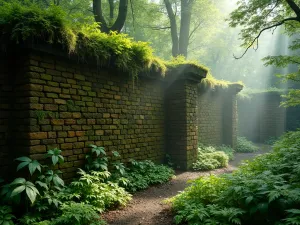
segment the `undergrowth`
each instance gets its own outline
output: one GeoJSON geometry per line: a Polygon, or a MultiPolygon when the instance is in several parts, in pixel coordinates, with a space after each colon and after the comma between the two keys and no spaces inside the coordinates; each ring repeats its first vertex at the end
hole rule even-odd
{"type": "MultiPolygon", "coordinates": [[[[163,183],[168,181],[175,174],[172,169],[162,165],[157,165],[150,161],[132,161],[128,168],[119,160],[120,154],[113,150],[112,156],[108,156],[104,148],[94,145],[90,145],[91,149],[86,156],[86,170],[79,169],[78,173],[79,177],[66,186],[60,176],[61,172],[57,170],[57,166],[64,163],[64,158],[61,154],[61,150],[57,149],[49,150],[45,155],[47,164],[42,164],[38,161],[27,157],[20,157],[16,159],[19,163],[17,170],[27,170],[28,174],[25,178],[19,177],[10,182],[0,186],[0,225],[28,224],[39,225],[88,225],[92,224],[97,225],[102,225],[106,223],[101,219],[100,214],[106,210],[120,206],[125,206],[131,199],[131,195],[128,191],[133,192],[146,188],[150,185],[163,183]],[[109,168],[114,170],[109,172],[109,168]]],[[[0,179],[0,183],[5,182],[0,179]]]]}
{"type": "Polygon", "coordinates": [[[202,144],[199,144],[198,149],[198,153],[197,160],[193,165],[193,169],[196,170],[211,170],[219,168],[227,167],[229,159],[233,159],[233,153],[234,153],[233,149],[227,146],[214,147],[212,146],[206,146],[202,144]]]}
{"type": "Polygon", "coordinates": [[[191,182],[189,187],[176,196],[169,200],[176,214],[175,219],[176,224],[185,223],[190,225],[201,224],[205,224],[209,225],[218,224],[232,225],[236,224],[251,225],[294,225],[299,224],[300,218],[300,213],[299,209],[300,203],[300,168],[299,164],[300,156],[300,131],[286,133],[276,142],[273,152],[256,157],[253,161],[247,161],[236,171],[231,174],[224,174],[219,176],[213,175],[199,178],[191,182]]]}
{"type": "Polygon", "coordinates": [[[248,140],[246,139],[248,138],[242,137],[238,137],[237,139],[237,143],[236,152],[249,153],[255,152],[259,150],[259,148],[258,147],[254,145],[254,143],[248,140]]]}

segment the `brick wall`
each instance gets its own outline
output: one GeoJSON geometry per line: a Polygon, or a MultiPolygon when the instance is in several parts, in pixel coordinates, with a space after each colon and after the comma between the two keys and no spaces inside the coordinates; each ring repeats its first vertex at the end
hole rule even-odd
{"type": "Polygon", "coordinates": [[[278,137],[282,135],[286,128],[286,109],[280,106],[281,99],[279,94],[273,93],[262,93],[260,94],[255,94],[251,99],[239,100],[238,111],[238,132],[240,136],[245,136],[250,140],[255,142],[262,143],[269,139],[271,137],[278,137]]]}
{"type": "Polygon", "coordinates": [[[123,163],[133,158],[138,160],[149,159],[158,162],[162,162],[166,153],[170,154],[171,158],[180,169],[189,169],[197,158],[198,130],[199,120],[202,129],[200,137],[209,142],[220,141],[223,133],[220,112],[221,100],[212,95],[209,99],[198,100],[198,84],[207,73],[192,66],[183,66],[178,69],[170,70],[166,78],[141,75],[138,80],[134,83],[129,75],[110,69],[99,68],[93,64],[83,64],[63,56],[47,53],[43,50],[22,49],[8,57],[4,56],[0,60],[1,69],[0,76],[0,166],[1,176],[6,175],[15,170],[14,158],[24,155],[28,155],[35,159],[41,159],[48,149],[58,148],[62,150],[62,154],[65,158],[65,163],[59,166],[64,179],[68,180],[76,174],[77,168],[83,166],[86,153],[90,144],[94,144],[105,147],[108,154],[115,150],[121,154],[123,163]],[[208,121],[213,124],[213,129],[209,131],[208,121]],[[197,105],[201,114],[197,116],[197,105]]]}
{"type": "Polygon", "coordinates": [[[208,91],[204,92],[200,92],[198,98],[197,112],[198,114],[198,134],[199,142],[206,145],[222,145],[222,129],[223,123],[222,118],[222,111],[223,105],[222,100],[222,96],[219,92],[208,91]]]}
{"type": "Polygon", "coordinates": [[[236,147],[237,131],[237,102],[236,95],[242,88],[242,86],[236,85],[232,85],[225,89],[207,90],[199,89],[198,93],[197,110],[198,139],[201,144],[219,146],[224,144],[230,146],[234,148],[236,147]]]}

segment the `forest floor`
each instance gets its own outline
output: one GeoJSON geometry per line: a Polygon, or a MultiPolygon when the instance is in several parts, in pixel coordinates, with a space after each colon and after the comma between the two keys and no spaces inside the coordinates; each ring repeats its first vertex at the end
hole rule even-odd
{"type": "Polygon", "coordinates": [[[125,208],[121,209],[113,210],[103,214],[103,218],[107,221],[108,225],[174,225],[172,212],[169,205],[163,203],[163,200],[174,196],[188,186],[187,181],[198,178],[199,176],[203,176],[211,174],[216,174],[229,173],[236,169],[239,164],[244,160],[251,159],[256,156],[270,151],[270,146],[260,145],[260,151],[253,153],[236,153],[234,160],[230,162],[228,167],[226,168],[205,172],[191,172],[193,171],[184,172],[176,171],[176,178],[175,178],[164,184],[151,187],[148,189],[134,194],[131,202],[125,208]]]}

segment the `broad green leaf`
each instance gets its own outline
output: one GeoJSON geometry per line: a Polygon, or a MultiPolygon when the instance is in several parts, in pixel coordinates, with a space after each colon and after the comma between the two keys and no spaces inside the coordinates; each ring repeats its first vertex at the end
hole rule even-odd
{"type": "Polygon", "coordinates": [[[29,164],[31,163],[26,161],[21,163],[20,163],[17,168],[17,172],[18,171],[29,164]]]}
{"type": "Polygon", "coordinates": [[[55,185],[60,186],[58,185],[64,186],[64,182],[59,176],[55,174],[53,177],[53,181],[55,185]]]}
{"type": "Polygon", "coordinates": [[[10,185],[21,184],[23,184],[27,181],[23,178],[16,178],[10,185]]]}
{"type": "Polygon", "coordinates": [[[59,160],[57,156],[53,155],[52,157],[52,161],[53,165],[56,165],[58,163],[58,159],[59,160]]]}
{"type": "Polygon", "coordinates": [[[48,190],[48,185],[45,183],[40,181],[36,181],[36,185],[37,184],[41,187],[46,188],[44,189],[48,190]]]}
{"type": "Polygon", "coordinates": [[[31,162],[32,160],[28,157],[20,157],[18,158],[17,158],[14,160],[26,162],[31,162]]]}
{"type": "Polygon", "coordinates": [[[35,202],[36,197],[37,193],[30,187],[27,187],[26,189],[26,193],[32,204],[35,202]]]}
{"type": "Polygon", "coordinates": [[[17,187],[12,191],[11,196],[12,197],[19,194],[25,190],[26,188],[26,186],[24,185],[17,187]]]}

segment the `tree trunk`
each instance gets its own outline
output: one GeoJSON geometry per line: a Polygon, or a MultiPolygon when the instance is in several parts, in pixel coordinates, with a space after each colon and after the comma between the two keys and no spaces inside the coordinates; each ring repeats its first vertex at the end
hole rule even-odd
{"type": "Polygon", "coordinates": [[[179,55],[179,42],[176,19],[175,15],[172,8],[171,4],[169,0],[164,0],[168,15],[170,22],[171,31],[172,47],[172,56],[175,57],[179,55]]]}
{"type": "Polygon", "coordinates": [[[179,45],[179,54],[184,56],[187,57],[187,53],[189,41],[190,27],[191,16],[191,12],[192,8],[193,0],[181,0],[181,22],[180,26],[179,45]]]}
{"type": "Polygon", "coordinates": [[[110,18],[109,16],[110,19],[109,24],[112,25],[113,24],[114,14],[114,0],[108,0],[110,11],[110,18]]]}
{"type": "MultiPolygon", "coordinates": [[[[100,23],[100,28],[101,32],[108,33],[111,31],[115,31],[120,32],[123,27],[127,16],[128,0],[120,0],[119,8],[118,12],[118,16],[116,20],[112,26],[110,27],[108,27],[108,26],[103,15],[101,4],[101,0],[93,0],[93,12],[95,19],[96,22],[100,23]]],[[[110,17],[111,21],[113,19],[111,16],[115,16],[113,14],[113,10],[111,7],[110,0],[109,1],[110,7],[110,17]]],[[[112,7],[114,7],[114,4],[112,4],[112,7]]]]}

